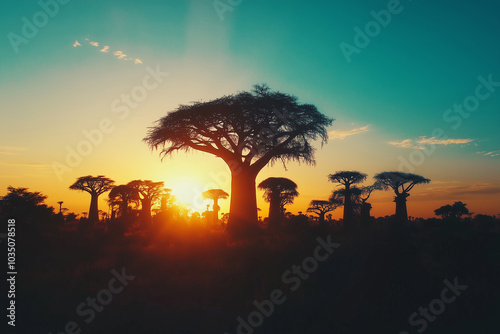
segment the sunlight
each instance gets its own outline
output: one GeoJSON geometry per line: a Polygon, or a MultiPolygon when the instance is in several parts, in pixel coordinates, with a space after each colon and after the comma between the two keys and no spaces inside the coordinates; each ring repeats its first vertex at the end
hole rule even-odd
{"type": "Polygon", "coordinates": [[[172,189],[172,195],[175,196],[176,200],[180,203],[187,205],[195,211],[201,213],[206,210],[206,205],[212,201],[202,199],[201,194],[205,190],[201,181],[196,178],[190,177],[181,177],[174,180],[167,181],[165,182],[166,188],[172,189]]]}

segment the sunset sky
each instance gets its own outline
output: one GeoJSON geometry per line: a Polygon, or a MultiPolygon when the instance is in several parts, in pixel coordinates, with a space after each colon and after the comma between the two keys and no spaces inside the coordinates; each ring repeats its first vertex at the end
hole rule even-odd
{"type": "MultiPolygon", "coordinates": [[[[287,209],[292,212],[305,211],[312,199],[327,199],[335,185],[326,176],[340,170],[357,170],[368,174],[368,185],[377,172],[398,170],[415,172],[432,180],[431,184],[414,187],[408,200],[409,216],[432,217],[436,208],[462,200],[473,213],[500,214],[500,35],[499,4],[495,1],[459,1],[440,3],[429,1],[264,1],[260,0],[136,1],[63,1],[55,7],[53,1],[41,0],[50,4],[45,11],[37,1],[2,1],[0,5],[1,44],[0,81],[0,196],[5,195],[7,186],[24,187],[48,195],[47,204],[58,208],[57,201],[64,201],[63,207],[77,213],[89,211],[90,195],[67,189],[79,176],[103,174],[121,184],[137,179],[163,181],[182,202],[190,203],[197,210],[205,210],[198,194],[210,188],[230,189],[229,170],[221,160],[203,153],[179,153],[162,161],[142,140],[155,121],[180,104],[207,100],[252,88],[253,83],[267,83],[272,89],[296,95],[302,103],[313,103],[323,113],[336,119],[329,131],[330,141],[322,147],[317,142],[316,167],[291,162],[285,170],[281,164],[264,168],[257,178],[257,183],[270,176],[290,178],[297,183],[300,196],[287,209]]],[[[386,191],[372,194],[373,216],[394,214],[393,193],[386,191]]],[[[258,190],[258,205],[265,217],[269,207],[258,190]]],[[[229,212],[229,200],[221,200],[221,212],[229,212]]],[[[105,195],[100,198],[100,209],[107,210],[105,195]]],[[[333,217],[340,217],[343,209],[336,209],[333,217]]]]}

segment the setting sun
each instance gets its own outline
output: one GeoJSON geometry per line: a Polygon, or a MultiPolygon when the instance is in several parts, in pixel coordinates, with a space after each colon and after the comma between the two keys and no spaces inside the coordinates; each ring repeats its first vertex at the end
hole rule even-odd
{"type": "Polygon", "coordinates": [[[194,176],[189,177],[180,177],[166,183],[166,187],[172,189],[172,195],[175,196],[177,202],[187,205],[193,210],[201,213],[206,210],[206,205],[210,204],[210,200],[202,200],[201,193],[206,190],[204,185],[203,187],[203,182],[194,176]]]}

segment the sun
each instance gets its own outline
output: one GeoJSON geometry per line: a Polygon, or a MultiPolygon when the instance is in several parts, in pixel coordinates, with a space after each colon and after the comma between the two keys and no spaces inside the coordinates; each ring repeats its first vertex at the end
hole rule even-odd
{"type": "Polygon", "coordinates": [[[174,180],[170,180],[167,182],[165,182],[165,187],[172,189],[172,195],[175,196],[176,200],[181,203],[187,205],[195,211],[202,212],[206,210],[206,205],[211,203],[209,200],[202,200],[201,193],[206,190],[201,181],[195,178],[181,177],[174,180]]]}

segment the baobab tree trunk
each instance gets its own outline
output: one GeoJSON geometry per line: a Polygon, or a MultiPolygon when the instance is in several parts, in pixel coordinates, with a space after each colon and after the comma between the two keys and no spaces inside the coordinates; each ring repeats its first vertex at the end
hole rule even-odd
{"type": "Polygon", "coordinates": [[[396,195],[394,201],[396,204],[396,213],[395,213],[397,221],[401,223],[404,223],[408,221],[408,216],[407,212],[406,199],[409,195],[410,194],[404,193],[396,195]]]}
{"type": "Polygon", "coordinates": [[[275,230],[279,228],[281,224],[281,214],[280,201],[280,197],[279,199],[280,194],[273,194],[271,198],[269,210],[268,225],[268,229],[271,230],[275,230]]]}
{"type": "Polygon", "coordinates": [[[370,212],[372,207],[370,203],[364,202],[362,202],[361,207],[360,217],[362,226],[363,225],[368,225],[370,220],[370,212]]]}
{"type": "Polygon", "coordinates": [[[258,220],[256,198],[256,183],[255,185],[256,173],[247,167],[246,169],[240,168],[239,169],[231,170],[232,174],[231,191],[230,210],[229,219],[226,228],[227,232],[233,235],[243,236],[256,228],[258,220]]]}
{"type": "Polygon", "coordinates": [[[320,226],[322,224],[324,224],[325,220],[325,216],[326,212],[321,212],[319,218],[319,222],[320,226]]]}
{"type": "Polygon", "coordinates": [[[218,221],[218,213],[220,209],[220,206],[218,204],[218,199],[217,197],[215,198],[214,199],[213,209],[214,213],[214,223],[217,223],[218,221]]]}
{"type": "Polygon", "coordinates": [[[98,197],[99,195],[95,193],[91,193],[91,202],[89,210],[89,222],[90,224],[94,224],[99,221],[98,212],[98,197]]]}
{"type": "Polygon", "coordinates": [[[352,215],[353,217],[352,211],[352,207],[350,189],[349,185],[346,185],[345,190],[344,201],[343,222],[343,230],[348,231],[352,229],[352,215]]]}

